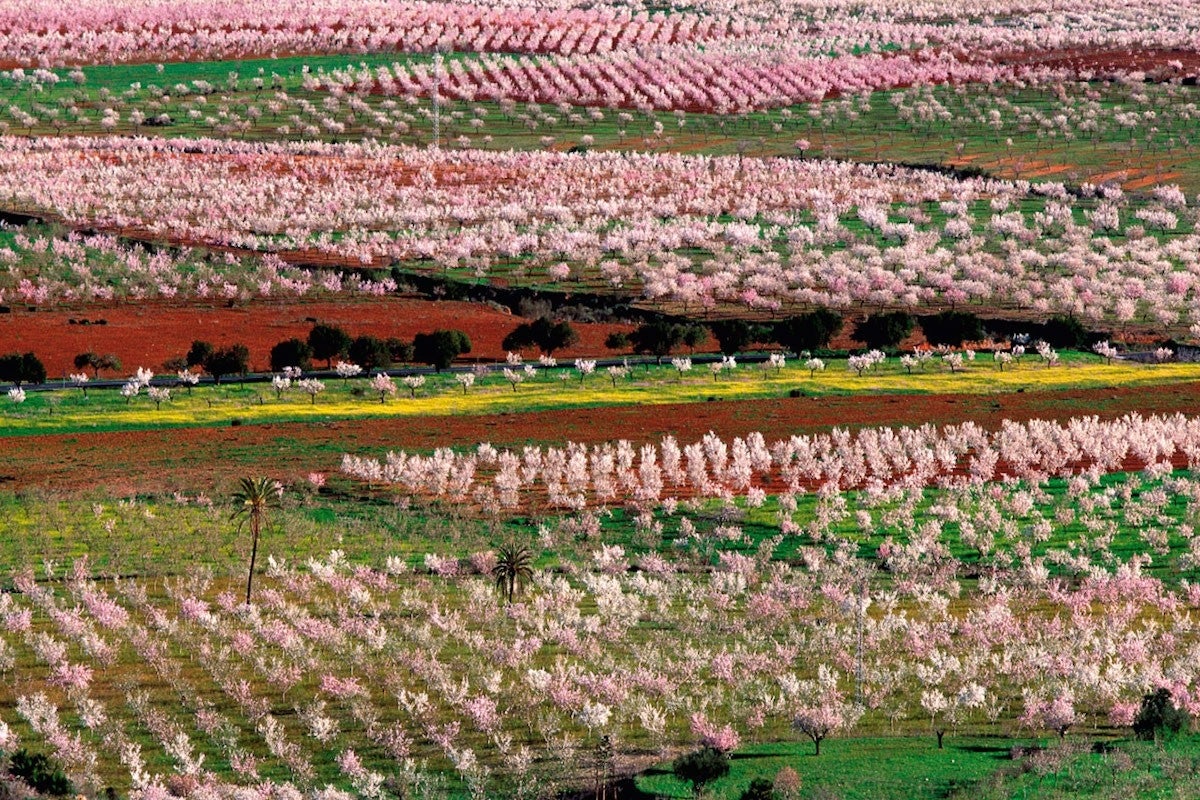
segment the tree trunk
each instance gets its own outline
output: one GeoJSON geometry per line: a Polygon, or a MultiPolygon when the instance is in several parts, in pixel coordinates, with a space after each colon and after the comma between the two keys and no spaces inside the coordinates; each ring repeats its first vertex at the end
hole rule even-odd
{"type": "Polygon", "coordinates": [[[943,739],[945,731],[940,729],[935,731],[937,739],[937,746],[939,750],[943,749],[943,739]]]}
{"type": "Polygon", "coordinates": [[[252,583],[254,572],[259,534],[259,520],[252,516],[251,521],[252,536],[253,540],[252,549],[252,554],[247,584],[246,603],[248,606],[251,601],[251,597],[252,583]]]}

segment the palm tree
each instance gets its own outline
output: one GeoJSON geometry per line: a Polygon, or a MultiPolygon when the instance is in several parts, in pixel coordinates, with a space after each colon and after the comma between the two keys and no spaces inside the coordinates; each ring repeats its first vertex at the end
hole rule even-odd
{"type": "Polygon", "coordinates": [[[279,482],[263,477],[257,478],[242,478],[239,489],[232,497],[234,509],[229,520],[241,518],[238,530],[249,520],[253,541],[246,596],[246,604],[250,603],[253,576],[260,531],[265,520],[267,510],[271,508],[279,508],[281,504],[282,486],[279,482]]]}
{"type": "Polygon", "coordinates": [[[511,603],[515,594],[521,591],[533,579],[533,554],[530,548],[522,544],[511,543],[498,547],[498,560],[492,571],[497,590],[511,603]]]}

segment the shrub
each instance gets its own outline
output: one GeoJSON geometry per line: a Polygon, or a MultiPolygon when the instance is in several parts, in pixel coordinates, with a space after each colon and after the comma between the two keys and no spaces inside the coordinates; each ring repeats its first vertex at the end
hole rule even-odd
{"type": "Polygon", "coordinates": [[[42,794],[61,796],[73,793],[73,787],[58,763],[41,753],[30,753],[23,748],[16,751],[10,758],[9,773],[19,778],[36,791],[42,794]]]}
{"type": "Polygon", "coordinates": [[[771,780],[763,778],[754,778],[747,788],[740,796],[740,800],[777,800],[778,795],[771,780]]]}
{"type": "Polygon", "coordinates": [[[613,332],[607,336],[604,343],[606,348],[613,350],[624,350],[630,348],[631,344],[630,338],[628,334],[624,332],[613,332]]]}
{"type": "Polygon", "coordinates": [[[672,769],[674,775],[681,780],[690,783],[694,794],[698,794],[705,785],[728,774],[730,770],[729,760],[726,754],[712,747],[705,747],[699,750],[680,756],[673,762],[672,769]]]}
{"type": "Polygon", "coordinates": [[[1173,735],[1185,730],[1190,725],[1190,715],[1185,709],[1177,708],[1171,700],[1170,692],[1163,687],[1151,694],[1144,695],[1141,706],[1133,724],[1133,729],[1138,738],[1146,740],[1154,740],[1166,734],[1173,735]]]}
{"type": "Polygon", "coordinates": [[[801,778],[794,768],[786,766],[777,771],[774,781],[774,789],[777,797],[781,800],[796,800],[799,796],[802,785],[801,778]]]}

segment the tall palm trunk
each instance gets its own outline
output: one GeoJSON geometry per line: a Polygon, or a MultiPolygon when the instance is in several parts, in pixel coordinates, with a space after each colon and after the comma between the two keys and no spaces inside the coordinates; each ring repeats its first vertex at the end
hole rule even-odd
{"type": "Polygon", "coordinates": [[[251,601],[251,594],[260,528],[260,518],[261,514],[257,512],[252,512],[250,523],[252,534],[252,552],[247,583],[246,600],[246,604],[249,605],[251,601]]]}

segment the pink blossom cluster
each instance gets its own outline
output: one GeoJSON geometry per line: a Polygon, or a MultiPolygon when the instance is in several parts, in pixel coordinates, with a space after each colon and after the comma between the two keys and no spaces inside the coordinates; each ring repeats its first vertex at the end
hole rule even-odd
{"type": "MultiPolygon", "coordinates": [[[[83,226],[191,245],[225,246],[276,257],[251,279],[181,286],[166,275],[171,265],[128,255],[134,291],[158,297],[186,289],[198,296],[229,291],[235,295],[306,293],[314,284],[287,270],[284,262],[332,259],[361,264],[409,263],[416,270],[471,266],[486,277],[493,266],[521,256],[546,269],[570,257],[611,291],[640,292],[645,299],[706,307],[726,302],[772,310],[798,305],[923,307],[975,303],[1123,322],[1148,321],[1161,326],[1192,324],[1200,269],[1200,235],[1109,235],[1139,227],[1118,192],[1073,199],[1060,184],[953,179],[920,171],[825,161],[762,160],[663,154],[446,152],[377,145],[251,144],[214,140],[0,139],[0,199],[13,206],[83,226]],[[953,217],[943,228],[918,225],[932,202],[953,217]],[[904,203],[913,222],[891,222],[887,208],[904,203]],[[1013,208],[1023,198],[1041,202],[1045,210],[1026,214],[1013,208]],[[975,221],[967,208],[987,199],[991,216],[975,221]],[[869,227],[865,238],[846,228],[852,217],[869,227]],[[1170,264],[1170,269],[1146,269],[1146,263],[1170,264]],[[1091,225],[1075,221],[1080,206],[1091,225]]],[[[31,274],[2,290],[37,303],[68,289],[31,274]]],[[[1164,195],[1142,207],[1195,216],[1191,209],[1164,195]]],[[[358,280],[362,292],[387,291],[390,279],[358,280]]],[[[337,274],[326,274],[318,283],[329,292],[345,288],[337,274]]]]}
{"type": "Polygon", "coordinates": [[[573,54],[715,39],[746,33],[751,26],[724,15],[674,14],[634,12],[614,4],[581,9],[457,2],[422,2],[265,0],[251,4],[155,0],[91,0],[66,8],[52,0],[8,1],[0,4],[0,54],[23,67],[126,62],[217,60],[318,53],[428,52],[440,47],[448,50],[573,54]]]}

